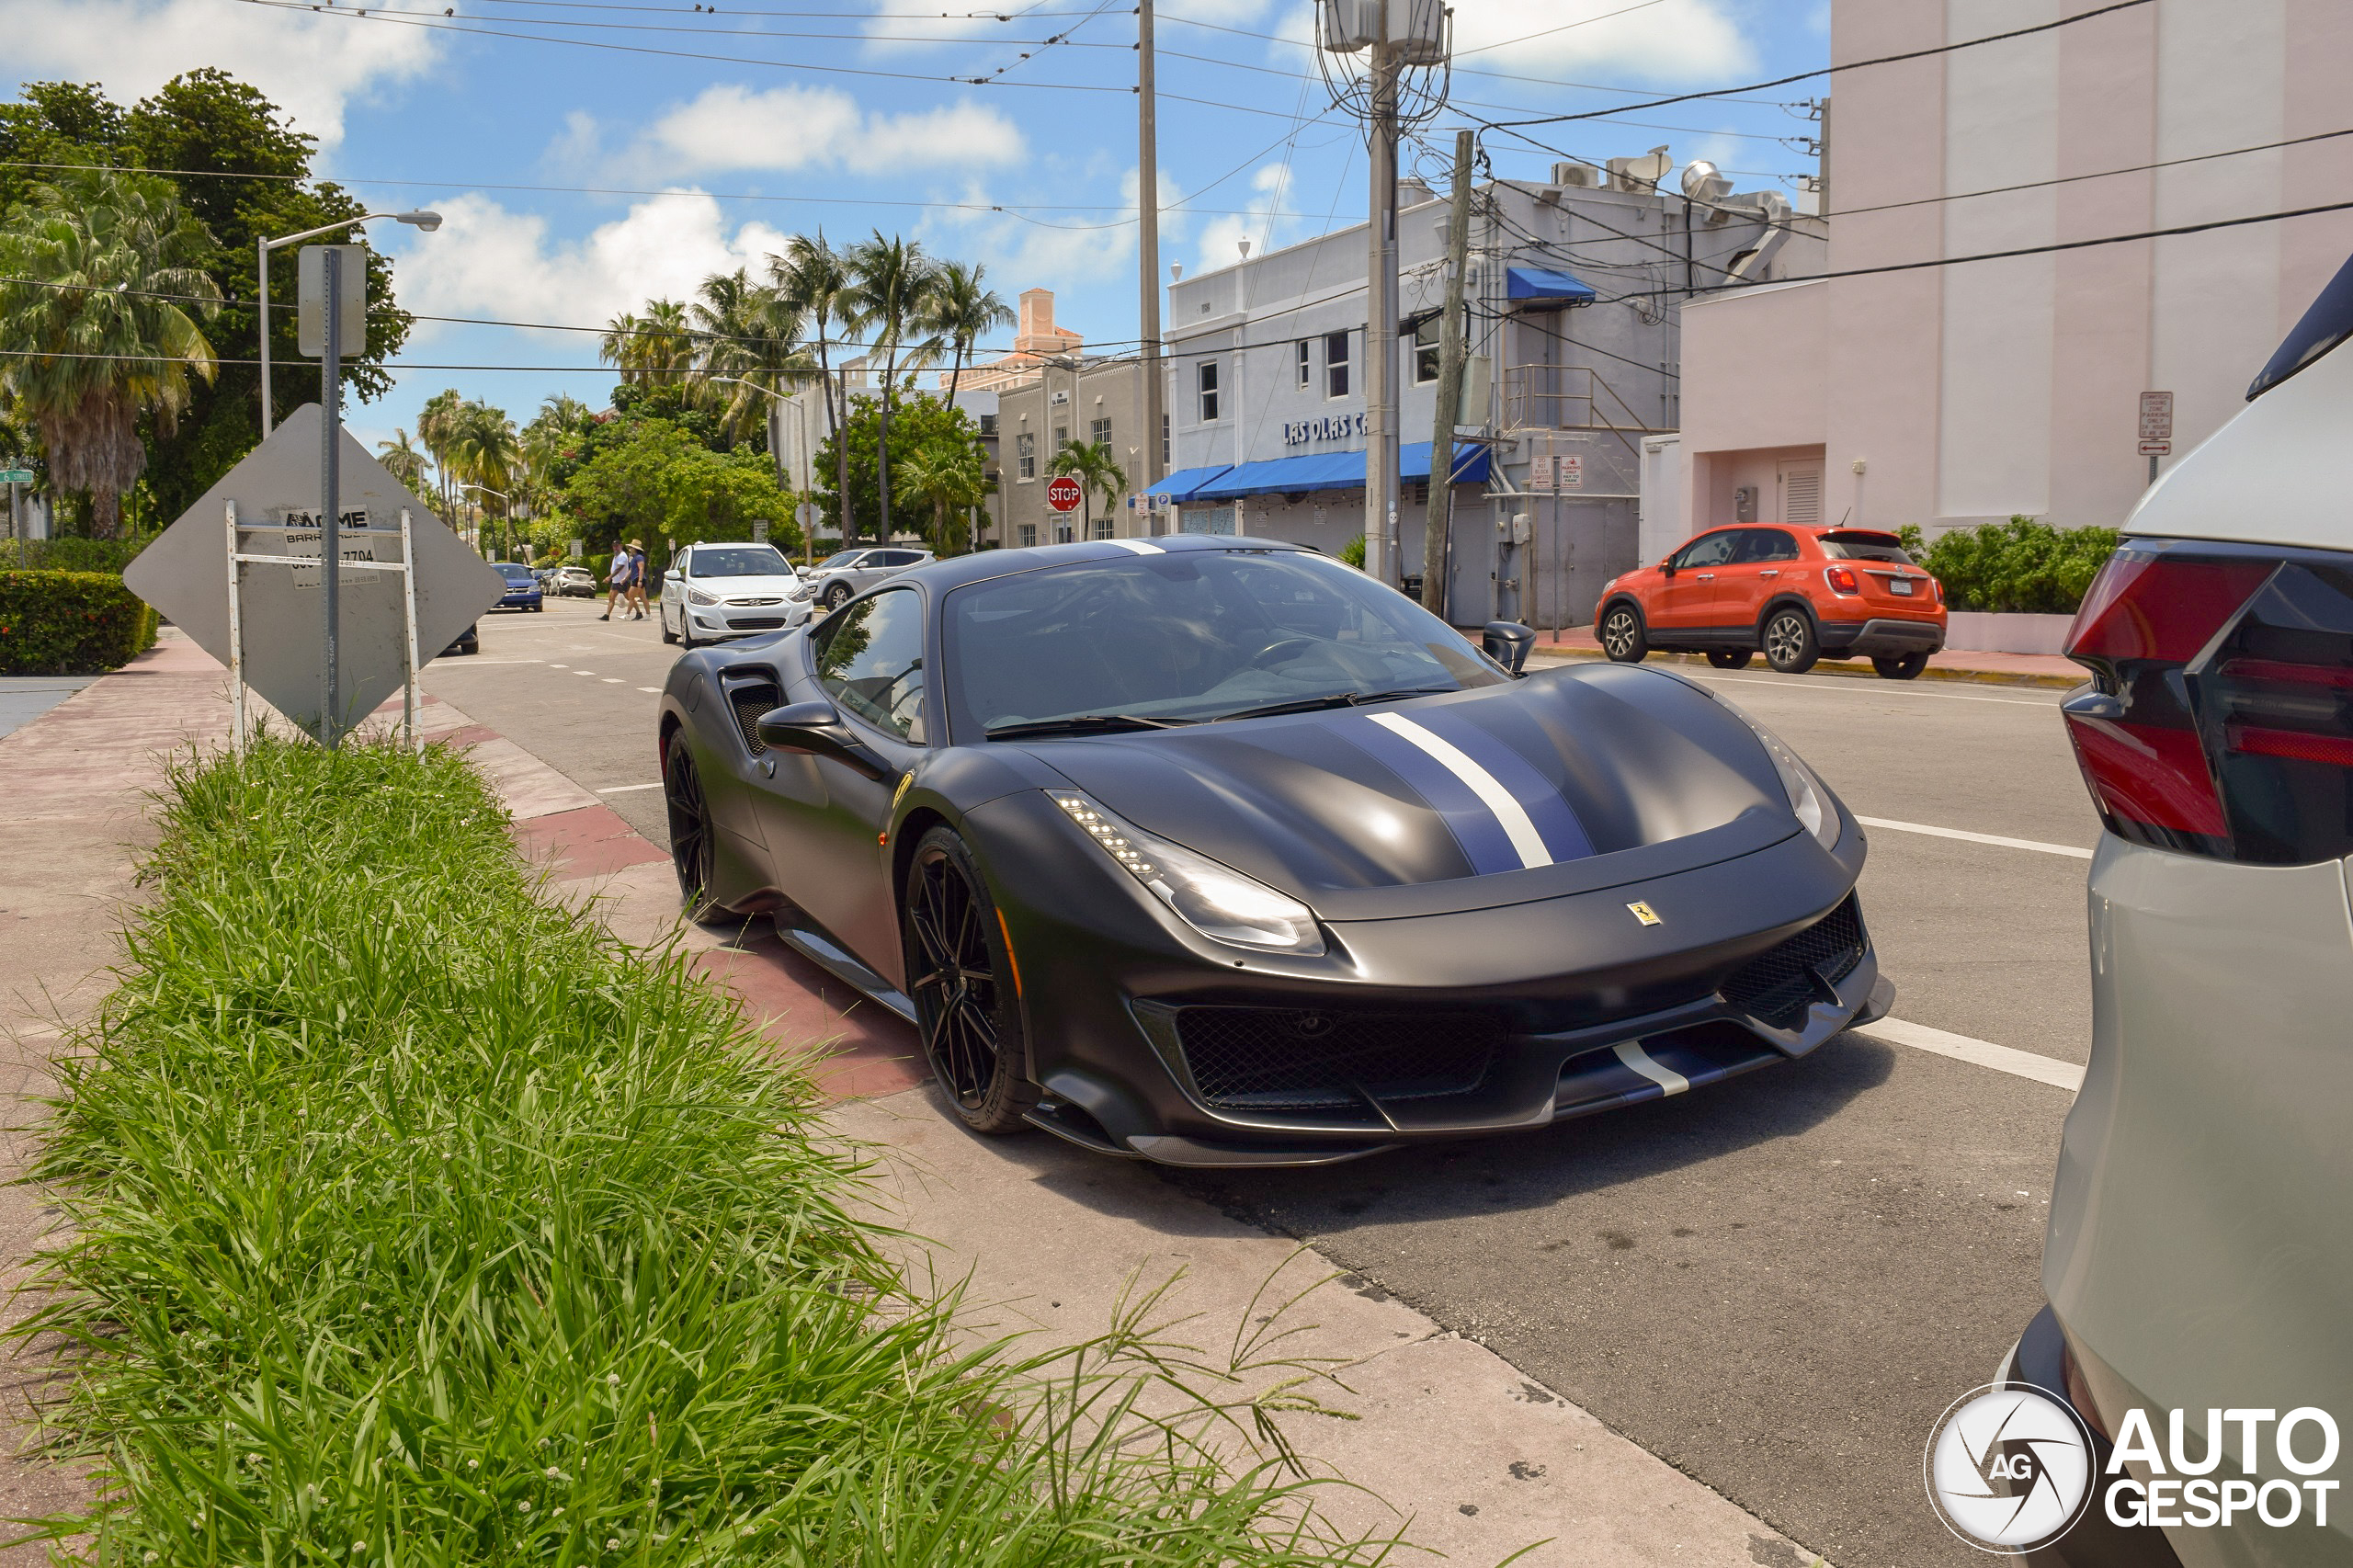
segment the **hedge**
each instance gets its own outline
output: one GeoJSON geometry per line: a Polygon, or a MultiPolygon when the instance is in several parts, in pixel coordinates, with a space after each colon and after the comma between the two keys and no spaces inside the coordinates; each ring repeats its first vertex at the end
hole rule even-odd
{"type": "Polygon", "coordinates": [[[2119,544],[2119,530],[2097,527],[2061,529],[2024,516],[2014,516],[2006,522],[1949,531],[1922,550],[1920,531],[1908,524],[1901,532],[1909,550],[1943,585],[1949,608],[1962,611],[2074,614],[2094,578],[2119,544]]]}
{"type": "Polygon", "coordinates": [[[48,570],[0,570],[0,676],[85,674],[118,668],[156,642],[157,620],[153,609],[125,588],[119,576],[101,573],[48,570]]]}
{"type": "Polygon", "coordinates": [[[84,573],[99,573],[119,576],[127,565],[153,540],[153,535],[142,535],[108,540],[69,536],[46,540],[0,540],[0,569],[28,569],[84,573]]]}

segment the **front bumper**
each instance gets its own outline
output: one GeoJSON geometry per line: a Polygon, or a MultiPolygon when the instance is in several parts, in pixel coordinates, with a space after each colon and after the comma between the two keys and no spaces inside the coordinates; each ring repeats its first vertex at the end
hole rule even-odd
{"type": "Polygon", "coordinates": [[[494,608],[503,608],[539,609],[543,602],[543,595],[541,591],[535,589],[527,593],[512,593],[503,596],[494,608]]]}
{"type": "Polygon", "coordinates": [[[1946,636],[1946,624],[1937,619],[1882,617],[1858,622],[1822,621],[1818,629],[1819,645],[1824,653],[1875,657],[1899,656],[1914,653],[1936,653],[1943,647],[1946,636]]]}

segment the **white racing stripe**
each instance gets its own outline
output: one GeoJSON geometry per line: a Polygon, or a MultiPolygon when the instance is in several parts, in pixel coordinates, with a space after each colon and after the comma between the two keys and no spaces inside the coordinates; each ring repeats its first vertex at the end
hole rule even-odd
{"type": "Polygon", "coordinates": [[[1163,547],[1139,540],[1113,539],[1100,541],[1109,543],[1140,555],[1162,553],[1166,552],[1163,547]]]}
{"type": "Polygon", "coordinates": [[[1886,1043],[1904,1046],[2018,1076],[2073,1092],[2080,1091],[2086,1070],[2081,1065],[1891,1017],[1851,1031],[1886,1043]]]}
{"type": "Polygon", "coordinates": [[[1665,1096],[1672,1096],[1690,1089],[1689,1080],[1660,1063],[1648,1053],[1639,1042],[1618,1043],[1613,1049],[1614,1053],[1623,1064],[1643,1076],[1661,1085],[1665,1096]]]}
{"type": "Polygon", "coordinates": [[[1369,715],[1370,719],[1422,750],[1461,778],[1496,817],[1526,869],[1553,864],[1553,858],[1524,807],[1482,766],[1446,740],[1398,713],[1383,712],[1369,715]]]}
{"type": "Polygon", "coordinates": [[[1859,815],[1855,820],[1864,826],[2038,852],[2087,860],[2094,858],[2094,850],[2063,845],[1859,815]]]}

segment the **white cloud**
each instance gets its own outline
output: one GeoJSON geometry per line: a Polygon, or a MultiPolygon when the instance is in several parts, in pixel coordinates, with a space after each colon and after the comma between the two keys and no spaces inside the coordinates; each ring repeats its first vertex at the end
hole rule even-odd
{"type": "MultiPolygon", "coordinates": [[[[707,276],[745,267],[763,277],[767,254],[783,249],[789,235],[762,222],[748,222],[729,232],[717,201],[702,192],[688,192],[635,202],[625,216],[601,225],[579,240],[551,240],[543,217],[511,211],[485,196],[469,193],[438,203],[445,222],[435,235],[415,237],[395,257],[400,301],[420,313],[582,324],[600,324],[654,297],[688,298],[707,276]]],[[[593,342],[583,337],[571,346],[575,352],[593,356],[593,342]]],[[[420,324],[419,339],[432,334],[436,324],[420,324]]]]}
{"type": "Polygon", "coordinates": [[[1456,9],[1454,43],[1460,65],[1523,74],[1532,69],[1630,74],[1650,80],[1680,83],[1713,81],[1751,68],[1755,53],[1722,0],[1671,0],[1629,11],[1626,0],[1487,0],[1456,9]]]}
{"type": "Polygon", "coordinates": [[[1282,244],[1288,222],[1274,216],[1286,193],[1288,172],[1284,164],[1267,164],[1255,170],[1250,180],[1252,194],[1243,201],[1243,210],[1221,213],[1208,220],[1200,233],[1196,270],[1206,272],[1235,265],[1242,257],[1239,242],[1247,238],[1255,254],[1262,254],[1282,244]]]}
{"type": "MultiPolygon", "coordinates": [[[[1067,292],[1089,284],[1132,279],[1136,264],[1138,171],[1131,165],[1120,176],[1120,209],[1116,211],[1056,212],[1028,220],[1009,212],[972,210],[991,203],[991,195],[976,185],[968,187],[960,199],[972,206],[941,211],[925,222],[926,244],[944,254],[973,257],[986,264],[991,277],[1016,290],[1039,285],[1067,292]]],[[[1176,246],[1188,227],[1187,215],[1175,206],[1184,192],[1165,170],[1160,176],[1163,259],[1176,259],[1176,246]]]]}
{"type": "MultiPolygon", "coordinates": [[[[965,169],[1010,164],[1025,155],[1021,131],[994,108],[965,103],[900,113],[869,112],[847,94],[834,88],[786,85],[759,90],[722,83],[658,115],[617,159],[648,179],[677,179],[716,173],[834,169],[870,176],[930,166],[965,169]]],[[[575,110],[549,156],[571,168],[610,161],[602,151],[602,133],[592,118],[575,110]]]]}
{"type": "Polygon", "coordinates": [[[326,149],[342,142],[346,104],[418,76],[439,58],[440,40],[429,29],[361,20],[355,17],[198,0],[12,0],[8,12],[9,67],[20,80],[64,78],[103,82],[110,95],[126,101],[147,95],[177,74],[204,66],[219,67],[259,89],[326,149]]]}

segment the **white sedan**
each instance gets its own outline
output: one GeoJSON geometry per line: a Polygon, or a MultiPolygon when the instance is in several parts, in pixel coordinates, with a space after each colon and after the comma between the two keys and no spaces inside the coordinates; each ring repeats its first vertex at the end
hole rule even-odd
{"type": "Polygon", "coordinates": [[[674,558],[663,582],[657,610],[663,641],[690,646],[724,639],[781,630],[788,624],[788,608],[801,581],[791,562],[772,545],[762,543],[699,543],[687,547],[674,558]]]}

